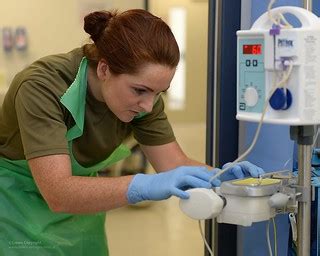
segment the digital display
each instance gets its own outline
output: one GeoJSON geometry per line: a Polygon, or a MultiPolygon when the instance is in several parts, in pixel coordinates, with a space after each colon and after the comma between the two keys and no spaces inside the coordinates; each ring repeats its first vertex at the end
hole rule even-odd
{"type": "Polygon", "coordinates": [[[260,55],[261,53],[261,44],[246,44],[244,45],[243,46],[243,54],[247,54],[260,55]]]}

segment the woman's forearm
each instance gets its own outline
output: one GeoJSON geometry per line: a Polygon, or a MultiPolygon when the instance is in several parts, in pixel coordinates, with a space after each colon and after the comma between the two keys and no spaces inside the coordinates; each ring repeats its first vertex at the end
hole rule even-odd
{"type": "Polygon", "coordinates": [[[59,183],[55,188],[51,190],[53,199],[48,197],[47,201],[51,210],[56,212],[73,213],[93,213],[111,210],[128,204],[126,193],[127,193],[128,186],[133,176],[113,177],[92,177],[72,176],[59,183]]]}
{"type": "Polygon", "coordinates": [[[53,155],[40,157],[28,160],[28,163],[36,184],[45,200],[52,211],[56,212],[75,213],[92,213],[105,211],[123,206],[128,203],[126,195],[128,188],[133,176],[113,177],[98,177],[76,176],[72,175],[71,165],[69,155],[62,154],[60,155],[53,155]]]}

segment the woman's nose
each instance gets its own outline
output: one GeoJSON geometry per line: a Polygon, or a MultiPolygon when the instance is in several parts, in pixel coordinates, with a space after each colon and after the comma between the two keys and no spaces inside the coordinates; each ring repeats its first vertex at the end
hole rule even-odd
{"type": "Polygon", "coordinates": [[[153,97],[148,97],[148,98],[141,101],[140,100],[139,107],[143,109],[144,112],[151,112],[153,108],[154,101],[153,97]]]}

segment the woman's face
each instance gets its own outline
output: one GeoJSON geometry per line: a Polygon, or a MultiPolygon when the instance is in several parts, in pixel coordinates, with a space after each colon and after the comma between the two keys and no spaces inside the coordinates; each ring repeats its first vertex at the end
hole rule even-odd
{"type": "Polygon", "coordinates": [[[141,68],[139,72],[133,75],[125,74],[117,75],[111,74],[108,68],[106,71],[106,75],[101,88],[102,95],[103,99],[113,113],[123,122],[129,122],[141,112],[151,112],[155,101],[158,95],[168,89],[175,72],[175,68],[170,68],[170,67],[158,64],[149,64],[141,68]]]}

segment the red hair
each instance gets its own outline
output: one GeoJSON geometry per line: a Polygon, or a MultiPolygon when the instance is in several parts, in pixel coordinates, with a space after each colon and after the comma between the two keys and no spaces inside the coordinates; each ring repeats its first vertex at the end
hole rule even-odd
{"type": "Polygon", "coordinates": [[[98,61],[102,58],[106,60],[111,71],[115,74],[130,74],[137,73],[142,66],[149,63],[165,65],[171,68],[175,68],[178,64],[180,56],[178,45],[170,28],[163,20],[142,9],[132,9],[119,14],[115,11],[101,11],[88,14],[84,19],[84,29],[95,43],[84,46],[84,51],[85,55],[89,61],[89,65],[97,65],[98,61]]]}

